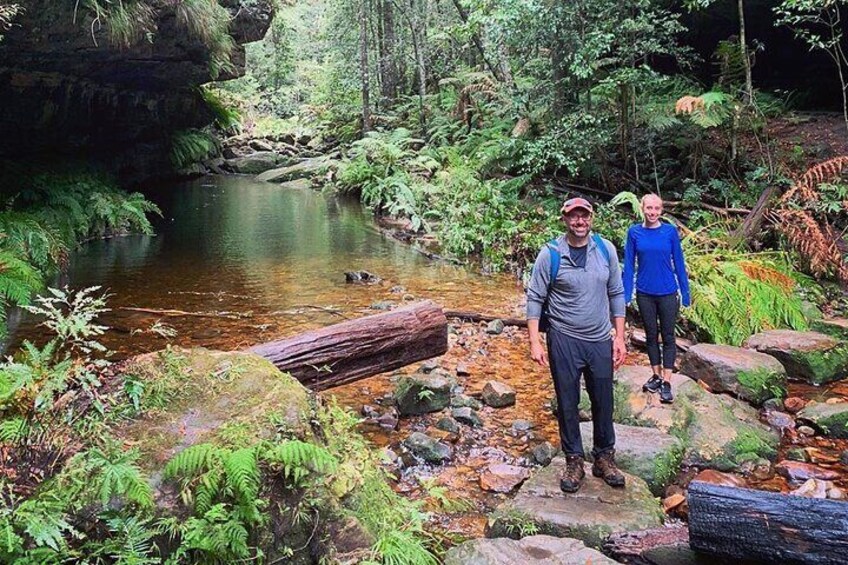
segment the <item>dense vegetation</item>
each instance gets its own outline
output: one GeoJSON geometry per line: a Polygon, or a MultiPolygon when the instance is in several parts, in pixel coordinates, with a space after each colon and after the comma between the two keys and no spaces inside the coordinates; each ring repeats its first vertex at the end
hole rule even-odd
{"type": "MultiPolygon", "coordinates": [[[[744,3],[697,1],[680,8],[652,0],[556,4],[533,1],[322,1],[314,0],[281,10],[265,40],[248,48],[248,77],[222,85],[220,97],[240,107],[244,128],[255,137],[307,131],[330,145],[340,145],[344,156],[333,182],[334,190],[355,194],[377,214],[407,218],[409,231],[435,233],[444,253],[458,257],[481,256],[487,269],[523,271],[544,241],[561,231],[557,205],[566,194],[578,192],[602,201],[595,228],[621,246],[626,227],[638,218],[635,196],[656,191],[669,202],[666,218],[683,229],[693,278],[694,306],[684,314],[692,330],[715,342],[738,343],[753,332],[772,327],[806,328],[802,297],[821,303],[826,299],[801,272],[820,279],[846,279],[841,238],[845,222],[843,161],[832,161],[799,198],[787,190],[819,156],[808,152],[803,144],[773,137],[770,124],[792,119],[791,94],[760,91],[753,77],[759,43],[746,38],[744,3]],[[711,60],[703,60],[685,40],[690,10],[736,17],[738,34],[714,45],[711,60]],[[740,305],[729,315],[717,306],[723,304],[740,305]],[[712,80],[705,84],[695,79],[706,71],[712,80]]],[[[772,3],[772,26],[788,26],[798,38],[797,50],[820,49],[832,54],[834,75],[844,76],[843,33],[831,24],[846,3],[785,1],[772,3]]]]}

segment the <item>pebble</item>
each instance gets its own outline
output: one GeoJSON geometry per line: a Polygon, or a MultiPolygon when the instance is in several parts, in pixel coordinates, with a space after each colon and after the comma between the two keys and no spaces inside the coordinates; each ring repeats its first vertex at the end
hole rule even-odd
{"type": "Polygon", "coordinates": [[[848,448],[841,453],[840,458],[840,463],[844,465],[848,466],[848,448]]]}
{"type": "Polygon", "coordinates": [[[556,453],[556,450],[552,444],[546,441],[533,448],[532,455],[535,462],[543,466],[549,465],[556,453]]]}
{"type": "Polygon", "coordinates": [[[783,401],[779,398],[773,398],[766,400],[763,404],[763,409],[767,411],[776,411],[780,412],[784,410],[784,406],[783,401]]]}
{"type": "Polygon", "coordinates": [[[795,413],[803,409],[806,404],[804,400],[798,397],[790,397],[784,400],[784,408],[787,412],[791,413],[795,413]]]}
{"type": "Polygon", "coordinates": [[[809,437],[811,437],[815,435],[815,430],[812,428],[808,426],[804,425],[797,427],[798,432],[802,435],[809,437]]]}

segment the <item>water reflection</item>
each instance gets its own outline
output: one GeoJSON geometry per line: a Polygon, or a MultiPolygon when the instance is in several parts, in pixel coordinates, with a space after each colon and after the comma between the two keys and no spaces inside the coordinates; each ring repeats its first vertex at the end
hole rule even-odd
{"type": "MultiPolygon", "coordinates": [[[[111,309],[101,322],[113,328],[104,341],[119,357],[161,348],[166,342],[231,349],[370,313],[368,306],[377,300],[401,300],[405,293],[393,294],[389,289],[401,284],[412,298],[432,298],[447,307],[510,314],[518,290],[510,277],[483,277],[462,268],[429,260],[416,251],[381,234],[357,202],[326,198],[315,191],[255,182],[245,177],[213,177],[156,190],[150,197],[162,207],[165,216],[155,224],[156,236],[133,236],[89,243],[73,255],[68,272],[54,283],[79,288],[100,284],[111,292],[111,309]],[[346,285],[344,271],[364,269],[378,274],[385,282],[372,286],[346,285]],[[166,340],[151,330],[157,322],[173,328],[178,334],[166,340]],[[160,313],[165,310],[180,310],[184,315],[160,313]]],[[[43,339],[32,317],[23,316],[11,335],[12,348],[25,338],[43,339]]]]}

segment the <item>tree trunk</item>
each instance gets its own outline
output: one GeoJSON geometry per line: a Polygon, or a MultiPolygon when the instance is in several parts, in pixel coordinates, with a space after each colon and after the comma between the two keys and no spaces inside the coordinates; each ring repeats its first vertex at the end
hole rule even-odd
{"type": "MultiPolygon", "coordinates": [[[[500,82],[505,82],[506,78],[501,71],[501,69],[497,67],[488,59],[481,39],[478,33],[476,31],[472,33],[471,38],[485,65],[496,79],[500,82]]],[[[467,11],[462,5],[459,0],[453,0],[453,3],[463,23],[467,24],[468,20],[468,15],[467,11]]]]}
{"type": "Polygon", "coordinates": [[[848,562],[848,502],[809,498],[734,487],[720,486],[698,481],[690,483],[688,493],[690,546],[695,550],[718,556],[768,563],[793,564],[836,565],[848,562]]]}
{"type": "Polygon", "coordinates": [[[341,323],[292,337],[251,347],[251,351],[269,360],[282,371],[289,372],[302,383],[314,390],[321,390],[396,369],[426,359],[444,354],[447,350],[447,321],[441,307],[429,300],[387,312],[341,323]]]}
{"type": "Polygon", "coordinates": [[[370,0],[361,0],[359,16],[360,22],[360,30],[359,45],[362,99],[362,130],[363,134],[371,130],[372,126],[370,103],[370,73],[368,59],[368,35],[369,13],[369,4],[370,0]]]}
{"type": "Polygon", "coordinates": [[[761,194],[757,202],[751,211],[747,215],[743,221],[731,234],[731,240],[737,243],[747,242],[761,232],[760,228],[762,221],[769,206],[777,193],[777,186],[772,184],[767,187],[761,194]]]}
{"type": "Polygon", "coordinates": [[[738,12],[740,23],[740,33],[739,37],[741,54],[745,72],[745,90],[743,96],[743,100],[746,105],[753,103],[753,93],[752,76],[751,61],[747,46],[744,0],[738,0],[738,12]]]}
{"type": "Polygon", "coordinates": [[[393,102],[397,97],[397,89],[398,85],[397,70],[395,62],[396,52],[396,39],[395,35],[393,7],[391,1],[383,0],[379,2],[380,8],[380,27],[381,31],[379,48],[380,56],[379,66],[381,77],[381,93],[385,102],[393,102]]]}

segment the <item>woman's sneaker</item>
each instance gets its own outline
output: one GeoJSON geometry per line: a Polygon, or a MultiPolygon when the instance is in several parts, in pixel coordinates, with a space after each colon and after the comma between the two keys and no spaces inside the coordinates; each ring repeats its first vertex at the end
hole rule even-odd
{"type": "Polygon", "coordinates": [[[664,381],[659,375],[655,374],[650,377],[650,378],[642,387],[643,392],[655,393],[659,392],[664,381]]]}
{"type": "Polygon", "coordinates": [[[662,382],[660,390],[660,399],[661,403],[672,403],[674,399],[672,392],[671,386],[670,382],[662,382]]]}

